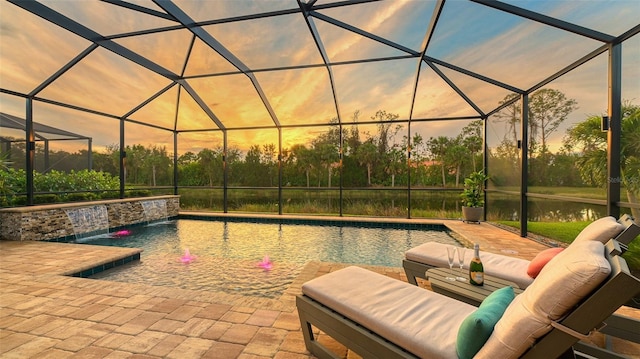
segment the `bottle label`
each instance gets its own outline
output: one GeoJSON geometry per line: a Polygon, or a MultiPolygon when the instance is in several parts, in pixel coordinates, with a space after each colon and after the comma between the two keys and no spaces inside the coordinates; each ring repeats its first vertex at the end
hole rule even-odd
{"type": "Polygon", "coordinates": [[[481,285],[483,284],[483,273],[481,272],[472,272],[471,275],[472,284],[481,285]]]}

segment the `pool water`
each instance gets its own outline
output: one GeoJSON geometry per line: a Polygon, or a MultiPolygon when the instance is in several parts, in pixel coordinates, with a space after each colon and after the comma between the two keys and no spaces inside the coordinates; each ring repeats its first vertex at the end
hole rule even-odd
{"type": "Polygon", "coordinates": [[[406,250],[429,241],[435,241],[455,245],[460,245],[448,232],[435,230],[398,229],[333,226],[210,221],[180,219],[149,226],[131,228],[131,235],[114,238],[96,238],[83,241],[84,243],[125,247],[142,248],[141,261],[136,262],[100,273],[90,278],[175,287],[187,289],[219,291],[236,294],[274,298],[279,297],[299,274],[306,262],[317,261],[400,267],[406,250]],[[195,259],[187,263],[181,260],[187,249],[195,259]],[[273,267],[267,269],[259,265],[267,255],[273,267]]]}

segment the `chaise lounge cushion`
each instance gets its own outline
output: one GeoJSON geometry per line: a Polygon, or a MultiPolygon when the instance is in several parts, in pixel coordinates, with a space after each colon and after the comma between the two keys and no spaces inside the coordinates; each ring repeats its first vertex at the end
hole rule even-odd
{"type": "Polygon", "coordinates": [[[536,280],[521,294],[513,301],[495,327],[493,333],[477,355],[477,359],[488,358],[496,358],[498,354],[500,358],[516,358],[523,354],[530,345],[537,339],[551,330],[550,322],[561,318],[608,277],[611,267],[604,254],[604,245],[598,241],[584,241],[573,244],[559,254],[543,268],[536,280]]]}
{"type": "MultiPolygon", "coordinates": [[[[527,269],[530,262],[526,260],[509,256],[480,251],[480,257],[483,263],[485,274],[507,280],[516,283],[520,288],[524,289],[532,283],[534,279],[527,275],[527,269]]],[[[448,263],[446,247],[450,245],[434,242],[428,242],[415,247],[405,252],[406,259],[436,267],[448,268],[448,263]]],[[[470,261],[473,252],[469,249],[465,258],[466,264],[470,261]]]]}
{"type": "Polygon", "coordinates": [[[304,294],[399,346],[422,358],[457,358],[456,349],[456,338],[458,330],[464,319],[477,308],[470,305],[392,278],[357,267],[348,267],[314,279],[303,284],[302,290],[304,294]]]}
{"type": "Polygon", "coordinates": [[[508,286],[497,290],[492,293],[484,299],[476,311],[475,311],[464,320],[458,332],[456,343],[456,350],[459,359],[471,359],[482,347],[490,336],[494,329],[495,324],[499,321],[506,309],[516,296],[512,287],[508,286]]]}
{"type": "Polygon", "coordinates": [[[611,239],[619,235],[625,228],[623,224],[618,222],[615,218],[611,216],[603,217],[591,223],[581,231],[575,239],[574,242],[589,241],[598,241],[604,244],[608,242],[611,239]]]}

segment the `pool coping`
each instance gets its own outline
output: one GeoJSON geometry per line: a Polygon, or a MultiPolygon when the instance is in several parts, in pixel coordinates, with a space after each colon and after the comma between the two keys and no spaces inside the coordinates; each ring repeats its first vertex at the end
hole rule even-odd
{"type": "Polygon", "coordinates": [[[134,253],[130,254],[125,254],[121,257],[116,258],[108,260],[103,263],[100,263],[95,265],[80,269],[76,269],[66,273],[62,273],[62,275],[74,277],[88,278],[93,275],[100,273],[106,270],[115,268],[141,259],[141,255],[142,249],[134,248],[134,253]]]}
{"type": "Polygon", "coordinates": [[[396,218],[376,217],[345,217],[323,216],[280,215],[245,213],[219,213],[197,212],[180,211],[177,219],[192,219],[218,221],[240,222],[263,223],[290,224],[306,224],[332,226],[348,226],[378,228],[419,229],[433,229],[438,230],[449,229],[442,221],[422,219],[417,220],[396,218]]]}

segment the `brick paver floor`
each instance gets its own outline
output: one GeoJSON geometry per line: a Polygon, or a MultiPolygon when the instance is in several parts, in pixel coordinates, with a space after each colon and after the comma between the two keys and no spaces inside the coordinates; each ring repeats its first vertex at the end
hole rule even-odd
{"type": "MultiPolygon", "coordinates": [[[[109,260],[114,260],[130,254],[131,249],[74,244],[43,242],[20,242],[0,241],[0,358],[141,358],[311,358],[304,345],[294,299],[304,281],[346,266],[334,263],[310,262],[280,299],[257,298],[214,292],[196,291],[157,286],[104,281],[64,276],[109,260]]],[[[454,221],[400,220],[414,222],[443,223],[455,232],[462,242],[478,242],[483,250],[504,253],[530,259],[546,246],[484,223],[478,225],[454,221]]],[[[407,281],[402,268],[363,266],[399,280],[407,281]]],[[[320,340],[348,358],[358,357],[330,338],[321,336],[320,340]]],[[[640,351],[640,346],[624,342],[613,349],[632,357],[640,351]]],[[[638,315],[637,311],[630,311],[630,315],[638,315]]]]}

